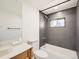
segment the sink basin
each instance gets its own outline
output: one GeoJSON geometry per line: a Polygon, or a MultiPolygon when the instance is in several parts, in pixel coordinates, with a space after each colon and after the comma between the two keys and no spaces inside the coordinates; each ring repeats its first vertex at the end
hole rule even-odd
{"type": "Polygon", "coordinates": [[[0,57],[5,55],[6,54],[7,54],[11,51],[12,47],[13,46],[7,45],[3,45],[5,46],[0,46],[0,57]]]}
{"type": "Polygon", "coordinates": [[[3,46],[5,47],[0,47],[0,52],[3,51],[10,49],[10,47],[8,46],[3,46]]]}

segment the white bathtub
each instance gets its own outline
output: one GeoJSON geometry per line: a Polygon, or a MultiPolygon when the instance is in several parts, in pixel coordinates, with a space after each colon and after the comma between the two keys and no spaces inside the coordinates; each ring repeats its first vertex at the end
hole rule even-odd
{"type": "Polygon", "coordinates": [[[76,51],[71,50],[63,48],[56,46],[48,44],[45,44],[45,45],[41,47],[41,49],[47,52],[49,56],[48,57],[47,59],[78,59],[76,52],[76,51]]]}

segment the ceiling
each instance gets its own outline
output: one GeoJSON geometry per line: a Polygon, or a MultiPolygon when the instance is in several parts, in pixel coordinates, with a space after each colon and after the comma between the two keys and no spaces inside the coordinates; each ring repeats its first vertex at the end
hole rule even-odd
{"type": "Polygon", "coordinates": [[[67,0],[27,0],[29,4],[30,3],[33,7],[38,8],[40,11],[42,11],[43,13],[45,13],[45,14],[50,14],[50,13],[58,12],[58,11],[65,10],[65,9],[68,9],[73,7],[76,7],[77,3],[78,0],[70,0],[70,1],[67,1],[67,0]],[[48,9],[47,8],[51,7],[51,6],[55,6],[55,7],[52,7],[52,8],[48,9]],[[62,2],[65,2],[65,3],[62,3],[62,2]],[[44,10],[44,9],[47,9],[47,10],[44,10]],[[65,1],[67,1],[66,3],[65,1]],[[60,4],[61,2],[62,4],[60,4]],[[55,5],[57,5],[56,7],[55,5]],[[59,4],[59,5],[58,4],[59,4]],[[43,11],[42,11],[43,10],[43,11]]]}

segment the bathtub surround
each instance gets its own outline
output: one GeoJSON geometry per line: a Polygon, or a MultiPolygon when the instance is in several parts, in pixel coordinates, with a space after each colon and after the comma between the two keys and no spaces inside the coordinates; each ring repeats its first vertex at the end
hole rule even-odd
{"type": "Polygon", "coordinates": [[[39,12],[40,16],[40,29],[39,27],[40,31],[39,34],[40,32],[40,46],[44,45],[45,44],[47,39],[46,34],[46,24],[47,20],[46,22],[47,19],[45,18],[45,14],[41,12],[39,12]]]}
{"type": "MultiPolygon", "coordinates": [[[[58,46],[69,49],[77,51],[78,59],[79,57],[79,0],[78,3],[77,7],[76,7],[69,9],[59,12],[48,15],[49,17],[49,19],[46,19],[46,24],[43,24],[46,26],[47,23],[48,25],[48,27],[46,27],[46,29],[43,33],[46,31],[46,35],[44,34],[41,36],[45,35],[46,37],[46,39],[45,40],[41,39],[40,38],[40,43],[42,47],[45,43],[46,42],[53,45],[58,46]],[[50,20],[53,20],[57,18],[63,18],[61,17],[65,17],[66,21],[66,27],[62,28],[50,28],[49,26],[50,20]]],[[[43,18],[45,14],[42,13],[40,14],[41,16],[40,20],[42,18],[43,21],[45,18],[43,18]]],[[[45,28],[42,29],[42,30],[43,31],[45,28]]],[[[44,49],[46,47],[45,45],[44,49]]],[[[76,55],[76,52],[75,53],[76,55]]]]}
{"type": "Polygon", "coordinates": [[[78,0],[77,10],[76,14],[77,13],[76,17],[77,15],[77,24],[76,22],[77,26],[77,33],[76,31],[77,35],[77,39],[76,43],[77,41],[76,47],[78,56],[79,58],[79,2],[78,0]]]}
{"type": "Polygon", "coordinates": [[[62,47],[70,49],[75,50],[75,46],[76,36],[76,20],[75,22],[76,18],[76,8],[73,8],[66,10],[52,14],[48,15],[49,19],[48,20],[47,35],[47,42],[50,44],[62,47]],[[62,18],[65,17],[66,25],[65,23],[66,27],[58,28],[60,27],[57,28],[53,27],[49,27],[50,21],[51,20],[55,20],[57,18],[62,18]]]}

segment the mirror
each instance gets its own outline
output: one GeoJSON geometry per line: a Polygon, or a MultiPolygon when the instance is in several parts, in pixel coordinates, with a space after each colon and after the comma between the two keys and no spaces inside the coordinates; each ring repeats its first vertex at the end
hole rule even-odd
{"type": "Polygon", "coordinates": [[[21,0],[0,0],[0,44],[5,44],[10,43],[14,41],[16,41],[20,39],[21,39],[22,35],[21,31],[21,27],[22,23],[21,25],[22,19],[22,5],[20,1],[21,0]]]}

